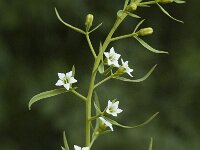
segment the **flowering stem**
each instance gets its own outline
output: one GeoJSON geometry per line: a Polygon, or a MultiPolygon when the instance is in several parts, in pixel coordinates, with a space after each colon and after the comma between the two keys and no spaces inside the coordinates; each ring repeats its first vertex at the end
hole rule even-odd
{"type": "Polygon", "coordinates": [[[96,84],[95,84],[94,88],[98,87],[98,86],[112,78],[112,75],[109,76],[96,84]]]}
{"type": "Polygon", "coordinates": [[[97,57],[95,57],[97,55],[94,52],[94,50],[90,41],[89,38],[88,34],[86,32],[86,37],[89,45],[93,54],[95,58],[95,60],[93,68],[91,77],[90,82],[88,93],[86,104],[86,128],[85,126],[86,132],[86,146],[90,146],[91,133],[90,128],[91,122],[90,117],[91,119],[91,102],[93,91],[94,91],[96,74],[98,69],[98,67],[104,52],[111,41],[112,36],[118,27],[125,18],[127,15],[128,14],[124,14],[120,17],[117,17],[116,21],[108,35],[102,46],[102,48],[97,57]]]}
{"type": "Polygon", "coordinates": [[[137,34],[136,33],[133,33],[129,34],[121,36],[116,37],[111,39],[111,41],[114,41],[123,39],[135,36],[137,36],[137,34]]]}
{"type": "Polygon", "coordinates": [[[85,101],[87,101],[87,98],[81,94],[74,90],[71,91],[71,92],[80,98],[85,101]]]}
{"type": "Polygon", "coordinates": [[[155,4],[157,2],[155,1],[150,1],[146,2],[142,2],[138,4],[138,6],[143,5],[155,4]]]}
{"type": "Polygon", "coordinates": [[[86,35],[85,33],[87,41],[91,51],[95,59],[97,57],[95,51],[93,47],[89,36],[89,32],[86,32],[86,35]]]}

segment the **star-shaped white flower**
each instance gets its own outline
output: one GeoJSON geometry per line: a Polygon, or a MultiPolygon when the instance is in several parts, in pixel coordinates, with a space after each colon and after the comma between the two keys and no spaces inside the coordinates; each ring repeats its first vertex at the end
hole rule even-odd
{"type": "Polygon", "coordinates": [[[110,131],[114,131],[111,123],[102,117],[99,117],[99,118],[102,122],[104,124],[112,130],[110,131]]]}
{"type": "Polygon", "coordinates": [[[108,114],[112,114],[111,115],[116,117],[119,112],[120,114],[123,110],[118,108],[119,102],[120,101],[113,102],[112,103],[109,99],[106,111],[108,114]]]}
{"type": "Polygon", "coordinates": [[[72,71],[69,72],[65,74],[66,73],[58,73],[58,75],[59,79],[55,85],[58,86],[63,86],[68,90],[69,90],[72,84],[77,82],[77,81],[72,75],[72,71]]]}
{"type": "Polygon", "coordinates": [[[122,66],[125,70],[126,74],[127,72],[132,78],[133,76],[132,77],[131,72],[133,72],[133,69],[129,68],[128,63],[128,61],[125,61],[124,63],[123,59],[121,59],[122,65],[122,66]]]}
{"type": "Polygon", "coordinates": [[[89,150],[89,147],[84,147],[82,148],[76,145],[74,145],[74,150],[89,150]]]}
{"type": "Polygon", "coordinates": [[[121,55],[116,53],[115,54],[114,48],[113,46],[110,50],[110,52],[104,52],[105,57],[107,58],[107,62],[109,66],[114,65],[112,66],[119,67],[118,61],[121,55]]]}

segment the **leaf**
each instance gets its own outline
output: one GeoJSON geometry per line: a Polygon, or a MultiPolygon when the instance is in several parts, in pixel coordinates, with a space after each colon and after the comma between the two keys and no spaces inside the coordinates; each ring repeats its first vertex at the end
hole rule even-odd
{"type": "Polygon", "coordinates": [[[133,80],[122,77],[113,77],[116,79],[127,82],[141,82],[147,79],[152,73],[156,67],[158,65],[154,65],[146,75],[141,78],[133,80]]]}
{"type": "Polygon", "coordinates": [[[127,13],[127,15],[131,16],[129,17],[137,18],[141,18],[141,17],[137,15],[126,11],[125,13],[127,13]]]}
{"type": "Polygon", "coordinates": [[[183,23],[184,23],[184,22],[173,17],[159,4],[156,2],[156,3],[163,13],[165,14],[172,19],[178,22],[183,23]]]}
{"type": "Polygon", "coordinates": [[[125,0],[125,1],[124,5],[123,10],[125,10],[129,3],[129,0],[125,0]]]}
{"type": "Polygon", "coordinates": [[[101,110],[100,101],[99,103],[99,98],[96,91],[94,93],[94,100],[96,105],[101,112],[100,108],[101,110]]]}
{"type": "Polygon", "coordinates": [[[144,19],[140,21],[137,25],[134,30],[134,34],[137,30],[145,20],[146,19],[144,19]]]}
{"type": "Polygon", "coordinates": [[[57,17],[63,24],[72,29],[82,34],[85,34],[85,31],[82,30],[67,23],[63,21],[58,12],[56,8],[55,9],[55,10],[57,17]]]}
{"type": "Polygon", "coordinates": [[[93,29],[88,33],[91,33],[98,29],[103,23],[101,23],[98,25],[93,29]]]}
{"type": "Polygon", "coordinates": [[[175,3],[181,4],[186,3],[185,1],[181,0],[174,0],[175,3]]]}
{"type": "Polygon", "coordinates": [[[141,46],[142,45],[147,49],[155,53],[164,53],[168,54],[168,52],[164,51],[157,50],[152,47],[145,42],[143,40],[136,36],[133,37],[136,39],[139,43],[140,41],[141,46]]]}
{"type": "Polygon", "coordinates": [[[157,113],[156,113],[153,115],[146,121],[138,125],[132,126],[128,126],[120,124],[117,122],[109,118],[104,117],[106,118],[105,119],[114,125],[124,128],[130,129],[131,128],[132,129],[142,127],[146,125],[152,121],[159,113],[158,111],[157,113]]]}
{"type": "Polygon", "coordinates": [[[61,89],[56,89],[44,92],[41,93],[34,96],[29,102],[29,111],[31,108],[32,104],[38,101],[46,98],[55,96],[61,94],[68,92],[70,91],[68,91],[64,88],[59,88],[61,89]]]}
{"type": "Polygon", "coordinates": [[[75,66],[73,64],[72,71],[72,75],[74,78],[75,72],[75,66]]]}
{"type": "Polygon", "coordinates": [[[61,150],[65,150],[65,148],[61,146],[61,150]]]}
{"type": "Polygon", "coordinates": [[[101,62],[98,68],[99,73],[102,74],[104,73],[104,66],[103,62],[101,62]]]}
{"type": "Polygon", "coordinates": [[[63,133],[63,138],[65,150],[69,150],[69,148],[66,136],[65,131],[63,133]]]}
{"type": "Polygon", "coordinates": [[[151,136],[151,138],[148,150],[152,150],[153,142],[153,138],[151,136]]]}

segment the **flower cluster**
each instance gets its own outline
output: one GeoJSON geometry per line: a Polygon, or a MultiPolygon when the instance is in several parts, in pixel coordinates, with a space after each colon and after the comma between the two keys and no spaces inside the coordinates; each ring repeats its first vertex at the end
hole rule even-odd
{"type": "MultiPolygon", "coordinates": [[[[123,110],[118,108],[119,102],[120,101],[115,101],[117,102],[113,101],[111,102],[109,99],[108,102],[106,109],[106,113],[111,115],[115,117],[117,117],[117,114],[121,113],[123,110]]],[[[100,121],[101,119],[102,125],[100,126],[106,127],[104,128],[109,127],[111,131],[114,131],[112,125],[112,123],[111,123],[103,117],[99,117],[100,121]]]]}
{"type": "Polygon", "coordinates": [[[108,66],[111,66],[119,68],[117,72],[117,73],[122,74],[126,73],[130,75],[132,78],[131,72],[133,72],[133,69],[129,68],[128,61],[126,61],[124,62],[122,58],[121,61],[122,65],[119,65],[118,61],[121,55],[115,52],[114,48],[113,46],[110,50],[110,52],[104,52],[104,54],[106,58],[106,62],[108,66]]]}

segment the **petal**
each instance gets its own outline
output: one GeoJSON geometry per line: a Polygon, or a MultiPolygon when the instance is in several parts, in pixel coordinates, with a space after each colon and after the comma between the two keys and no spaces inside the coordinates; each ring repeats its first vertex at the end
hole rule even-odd
{"type": "Polygon", "coordinates": [[[73,84],[71,83],[76,83],[78,81],[73,77],[72,77],[69,79],[69,83],[73,84]]]}
{"type": "Polygon", "coordinates": [[[70,84],[64,84],[64,86],[68,91],[70,87],[70,84]]]}
{"type": "Polygon", "coordinates": [[[76,145],[74,145],[74,149],[77,150],[81,150],[81,147],[80,147],[76,145]]]}
{"type": "Polygon", "coordinates": [[[110,108],[112,106],[112,102],[109,100],[108,99],[108,103],[107,107],[110,108]]]}
{"type": "Polygon", "coordinates": [[[108,59],[107,62],[109,66],[112,65],[112,61],[111,63],[110,59],[108,59]]]}
{"type": "Polygon", "coordinates": [[[118,60],[119,59],[121,55],[116,53],[115,58],[116,59],[118,60]]]}
{"type": "Polygon", "coordinates": [[[119,67],[118,61],[114,61],[113,64],[115,67],[119,67]]]}
{"type": "Polygon", "coordinates": [[[117,113],[116,112],[111,114],[114,115],[112,116],[117,117],[117,113]]]}
{"type": "Polygon", "coordinates": [[[58,73],[58,75],[59,79],[63,80],[65,78],[65,74],[63,73],[58,73]]]}
{"type": "Polygon", "coordinates": [[[122,66],[124,66],[124,62],[122,58],[121,57],[122,66]]]}
{"type": "Polygon", "coordinates": [[[64,84],[62,80],[58,80],[56,84],[54,85],[59,86],[65,85],[64,84]]]}
{"type": "Polygon", "coordinates": [[[67,73],[66,72],[66,77],[72,77],[72,71],[71,71],[67,73]]]}
{"type": "Polygon", "coordinates": [[[121,109],[117,109],[116,113],[120,113],[124,110],[121,109]]]}
{"type": "Polygon", "coordinates": [[[115,54],[114,48],[113,46],[110,50],[110,54],[114,54],[113,53],[115,54]]]}
{"type": "Polygon", "coordinates": [[[130,72],[127,72],[132,78],[133,76],[130,72]]]}
{"type": "Polygon", "coordinates": [[[89,150],[89,147],[83,147],[82,150],[89,150]]]}
{"type": "Polygon", "coordinates": [[[108,52],[104,52],[105,57],[108,58],[109,58],[109,53],[108,52]]]}

